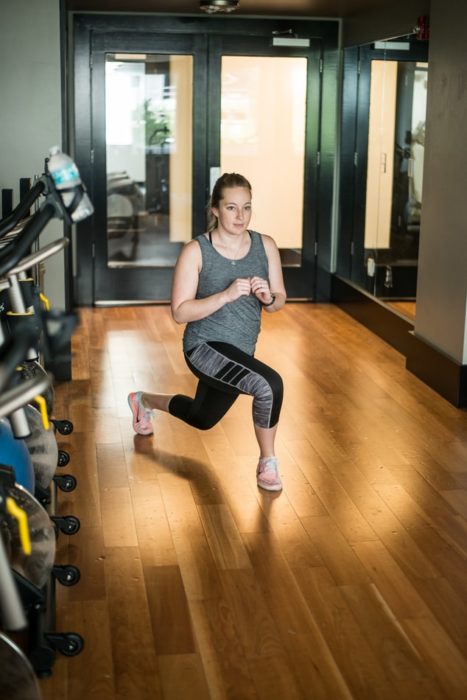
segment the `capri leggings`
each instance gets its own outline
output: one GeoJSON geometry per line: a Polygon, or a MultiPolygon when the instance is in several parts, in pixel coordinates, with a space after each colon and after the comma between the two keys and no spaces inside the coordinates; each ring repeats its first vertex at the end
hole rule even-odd
{"type": "Polygon", "coordinates": [[[279,419],[283,396],[283,384],[280,375],[268,366],[230,344],[222,342],[210,342],[201,344],[184,355],[187,365],[199,380],[195,396],[191,398],[183,395],[175,395],[170,401],[169,412],[190,425],[202,430],[210,429],[224,416],[240,394],[253,395],[253,420],[255,425],[262,428],[270,428],[276,425],[279,419]]]}

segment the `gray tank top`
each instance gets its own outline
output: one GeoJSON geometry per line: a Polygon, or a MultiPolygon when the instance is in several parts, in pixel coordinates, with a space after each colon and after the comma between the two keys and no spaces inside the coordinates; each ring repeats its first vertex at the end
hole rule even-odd
{"type": "MultiPolygon", "coordinates": [[[[253,356],[261,322],[261,306],[255,295],[249,294],[227,304],[206,318],[188,323],[185,329],[182,348],[187,352],[203,342],[216,341],[229,343],[253,356]]],[[[201,249],[202,264],[196,297],[198,299],[204,298],[224,290],[236,279],[257,276],[269,280],[269,266],[261,235],[256,232],[250,231],[251,241],[250,249],[246,256],[238,260],[233,261],[223,256],[217,251],[204,234],[196,237],[201,249]]]]}

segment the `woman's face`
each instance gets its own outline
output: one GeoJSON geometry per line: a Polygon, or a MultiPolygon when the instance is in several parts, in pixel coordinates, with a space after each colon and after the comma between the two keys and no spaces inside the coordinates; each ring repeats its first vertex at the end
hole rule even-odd
{"type": "Polygon", "coordinates": [[[212,207],[212,211],[218,220],[218,230],[221,232],[226,232],[230,234],[242,234],[248,227],[251,217],[251,194],[249,189],[244,187],[233,187],[224,189],[222,198],[219,203],[219,207],[212,207]]]}

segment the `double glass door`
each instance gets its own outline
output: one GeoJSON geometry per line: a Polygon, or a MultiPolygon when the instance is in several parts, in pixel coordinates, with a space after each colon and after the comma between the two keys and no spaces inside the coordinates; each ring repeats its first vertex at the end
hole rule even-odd
{"type": "Polygon", "coordinates": [[[214,180],[223,172],[239,172],[248,178],[253,188],[252,228],[274,237],[280,249],[289,296],[312,298],[315,239],[313,220],[318,120],[312,116],[319,106],[319,54],[317,48],[280,50],[271,46],[270,37],[253,37],[239,41],[239,37],[199,35],[96,35],[92,45],[92,186],[96,212],[93,224],[93,303],[164,301],[169,300],[174,265],[182,245],[206,229],[206,207],[214,180]]]}

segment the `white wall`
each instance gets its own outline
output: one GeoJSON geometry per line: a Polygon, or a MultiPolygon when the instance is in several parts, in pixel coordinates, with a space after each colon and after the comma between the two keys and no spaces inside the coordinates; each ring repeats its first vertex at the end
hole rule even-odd
{"type": "MultiPolygon", "coordinates": [[[[0,0],[0,188],[14,188],[14,206],[19,202],[19,178],[42,173],[44,160],[50,146],[61,143],[60,25],[59,16],[60,0],[0,0]]],[[[64,262],[63,253],[53,257],[46,264],[45,292],[55,307],[63,308],[65,303],[64,280],[64,262]]],[[[63,224],[54,219],[40,237],[41,245],[63,236],[63,224]]]]}
{"type": "Polygon", "coordinates": [[[467,150],[467,43],[465,39],[465,27],[467,23],[467,5],[454,0],[432,0],[426,137],[423,203],[420,240],[415,334],[461,364],[467,364],[467,150]]]}

